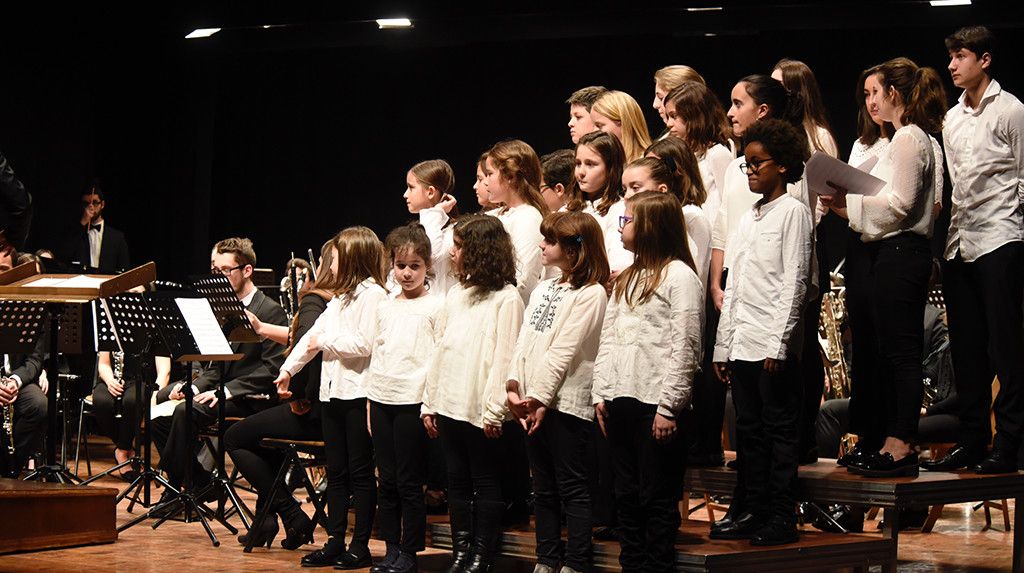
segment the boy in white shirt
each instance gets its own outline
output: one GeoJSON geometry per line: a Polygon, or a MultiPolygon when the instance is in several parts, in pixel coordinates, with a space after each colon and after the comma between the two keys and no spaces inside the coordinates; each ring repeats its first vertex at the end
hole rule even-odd
{"type": "Polygon", "coordinates": [[[715,372],[721,380],[731,382],[737,421],[740,489],[745,489],[745,507],[733,520],[712,528],[712,538],[750,539],[753,545],[775,545],[794,542],[798,539],[794,516],[794,492],[798,462],[798,418],[801,393],[799,366],[802,327],[799,322],[811,291],[811,264],[814,224],[808,205],[786,193],[786,184],[800,180],[803,169],[803,137],[793,126],[784,121],[768,119],[752,125],[745,135],[745,162],[741,166],[748,178],[750,190],[763,196],[740,221],[736,236],[736,255],[728,277],[714,355],[715,372]]]}

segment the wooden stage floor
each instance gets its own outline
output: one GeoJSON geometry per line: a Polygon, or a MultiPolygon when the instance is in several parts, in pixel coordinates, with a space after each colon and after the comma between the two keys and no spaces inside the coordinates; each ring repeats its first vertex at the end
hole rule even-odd
{"type": "MultiPolygon", "coordinates": [[[[91,573],[112,572],[162,573],[299,570],[299,560],[304,553],[318,547],[326,538],[324,530],[317,528],[315,544],[294,552],[281,549],[277,538],[272,549],[259,548],[247,555],[242,552],[242,547],[218,524],[213,525],[215,533],[221,538],[221,547],[213,548],[199,523],[168,522],[156,530],[143,523],[121,533],[116,543],[103,545],[5,555],[0,555],[0,572],[83,571],[91,573]]],[[[901,533],[899,547],[899,571],[911,573],[926,572],[1009,572],[1012,553],[1012,534],[1003,531],[1001,515],[993,513],[994,528],[982,532],[985,524],[983,510],[972,512],[970,503],[946,506],[932,533],[924,534],[914,529],[901,533]]],[[[97,438],[91,440],[94,472],[110,467],[113,447],[97,438]]],[[[442,571],[448,566],[448,553],[429,549],[420,558],[422,571],[442,571]]],[[[532,571],[532,565],[507,561],[500,564],[500,571],[532,571]]],[[[128,501],[123,501],[118,508],[118,525],[127,521],[133,516],[126,511],[128,501]]],[[[98,485],[121,488],[127,484],[115,479],[102,479],[98,485]]],[[[370,545],[375,557],[383,554],[383,543],[375,540],[370,545]]],[[[255,496],[241,491],[246,502],[253,508],[255,496]]],[[[693,512],[692,519],[707,520],[706,511],[693,512]]],[[[865,531],[875,531],[878,521],[870,521],[865,524],[865,531]]],[[[307,513],[312,513],[311,507],[307,504],[307,513]]]]}

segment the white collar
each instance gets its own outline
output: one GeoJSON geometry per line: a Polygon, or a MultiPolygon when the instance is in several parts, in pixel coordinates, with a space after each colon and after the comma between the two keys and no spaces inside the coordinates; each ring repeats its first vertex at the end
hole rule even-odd
{"type": "Polygon", "coordinates": [[[962,108],[964,113],[974,114],[979,113],[985,101],[1001,93],[1001,86],[995,79],[991,79],[989,84],[976,106],[977,107],[972,108],[967,105],[966,100],[967,90],[964,90],[958,99],[958,101],[962,108]]]}
{"type": "Polygon", "coordinates": [[[254,286],[252,290],[248,295],[241,299],[241,301],[244,307],[248,308],[255,296],[258,289],[254,286]]]}

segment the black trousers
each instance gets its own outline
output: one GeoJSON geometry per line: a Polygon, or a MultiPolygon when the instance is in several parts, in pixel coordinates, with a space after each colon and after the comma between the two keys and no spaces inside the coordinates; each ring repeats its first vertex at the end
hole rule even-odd
{"type": "MultiPolygon", "coordinates": [[[[217,421],[217,406],[211,407],[201,404],[193,403],[191,428],[185,421],[185,408],[186,404],[183,402],[177,405],[172,416],[155,418],[151,424],[152,438],[160,453],[160,468],[167,474],[169,483],[175,487],[180,487],[184,480],[188,463],[193,464],[193,477],[208,475],[193,454],[193,446],[196,442],[196,433],[202,428],[208,427],[217,421]]],[[[246,417],[265,409],[270,403],[260,400],[235,399],[225,402],[225,417],[246,417]]],[[[192,485],[202,485],[203,477],[200,477],[200,482],[192,485]]]]}
{"type": "MultiPolygon", "coordinates": [[[[823,457],[835,459],[838,455],[841,438],[849,431],[849,407],[850,399],[832,399],[823,403],[818,414],[816,424],[816,438],[819,454],[823,457]]],[[[943,443],[956,441],[960,434],[960,423],[957,416],[952,414],[937,414],[920,418],[918,424],[918,436],[920,441],[924,442],[943,443]]]]}
{"type": "Polygon", "coordinates": [[[801,395],[801,382],[799,361],[791,359],[783,362],[780,372],[772,375],[765,371],[763,361],[730,361],[732,394],[737,418],[738,454],[742,462],[738,470],[738,478],[745,496],[746,509],[758,516],[788,524],[793,522],[795,506],[794,490],[796,483],[799,454],[798,418],[801,395]]]}
{"type": "Polygon", "coordinates": [[[960,255],[945,264],[943,278],[952,357],[960,410],[962,445],[977,448],[986,448],[991,437],[989,414],[990,404],[995,413],[996,435],[992,446],[1023,460],[1021,432],[1024,421],[1024,337],[1022,333],[1022,298],[1024,294],[1024,243],[1013,241],[971,262],[964,262],[960,255]],[[993,404],[991,400],[991,386],[994,375],[999,377],[1000,390],[993,404]]]}
{"type": "Polygon", "coordinates": [[[591,559],[592,512],[588,480],[588,458],[590,450],[592,422],[555,410],[548,410],[541,425],[532,436],[527,437],[527,449],[530,461],[535,499],[536,534],[538,562],[555,568],[561,563],[578,571],[590,570],[591,559]],[[561,512],[564,505],[568,535],[566,545],[561,542],[561,512]]]}
{"type": "Polygon", "coordinates": [[[531,493],[531,483],[526,442],[526,432],[518,421],[507,421],[502,424],[502,435],[499,441],[503,453],[502,457],[501,478],[502,497],[506,508],[515,505],[526,506],[531,493]]]}
{"type": "Polygon", "coordinates": [[[378,528],[380,537],[390,545],[398,545],[404,553],[414,554],[425,549],[426,511],[424,501],[423,487],[426,480],[426,433],[420,417],[420,404],[392,405],[370,401],[370,410],[373,448],[378,471],[379,486],[378,501],[378,528]]]}
{"type": "Polygon", "coordinates": [[[923,338],[921,333],[931,266],[930,246],[927,238],[913,233],[903,233],[894,237],[871,243],[851,242],[847,260],[847,302],[853,339],[852,378],[850,413],[851,429],[871,448],[880,447],[887,436],[910,442],[915,440],[923,392],[922,379],[923,338]]]}
{"type": "MultiPolygon", "coordinates": [[[[299,440],[320,440],[322,435],[319,407],[315,407],[305,415],[298,416],[293,413],[289,404],[285,403],[267,409],[247,417],[227,429],[224,438],[225,449],[240,472],[258,493],[257,505],[261,507],[268,498],[277,473],[286,459],[280,450],[265,448],[260,445],[260,440],[264,438],[273,438],[299,440]]],[[[297,503],[291,493],[282,489],[276,497],[280,507],[297,503]]]]}
{"type": "Polygon", "coordinates": [[[667,443],[659,443],[654,439],[652,429],[657,407],[631,398],[617,398],[606,403],[608,417],[606,424],[615,472],[615,487],[619,526],[618,530],[621,549],[619,561],[624,572],[638,571],[651,572],[674,570],[676,533],[681,521],[677,503],[681,498],[685,466],[686,442],[678,431],[675,439],[667,443]]]}
{"type": "Polygon", "coordinates": [[[122,415],[121,419],[115,418],[115,399],[104,382],[98,379],[93,389],[93,411],[99,433],[110,438],[118,449],[125,450],[133,450],[135,438],[138,432],[139,426],[138,397],[140,384],[134,381],[125,380],[122,404],[122,415]]]}
{"type": "Polygon", "coordinates": [[[441,416],[436,416],[439,436],[445,452],[448,471],[448,496],[452,532],[471,532],[473,537],[473,551],[489,559],[493,558],[501,532],[501,518],[504,506],[501,487],[502,450],[497,441],[486,438],[483,431],[470,423],[441,416]]]}
{"type": "MultiPolygon", "coordinates": [[[[706,297],[704,340],[704,355],[700,369],[695,375],[693,383],[693,397],[692,428],[687,428],[692,437],[690,451],[696,455],[718,455],[722,453],[722,435],[727,387],[715,377],[713,366],[713,350],[715,346],[720,313],[715,307],[710,291],[706,297]]],[[[724,270],[723,275],[722,288],[724,289],[728,270],[724,270]]]]}
{"type": "Polygon", "coordinates": [[[14,424],[13,429],[15,448],[15,461],[17,469],[24,468],[30,456],[42,450],[46,434],[48,405],[46,396],[37,383],[25,383],[21,387],[13,405],[14,424]]]}
{"type": "Polygon", "coordinates": [[[321,406],[322,425],[327,461],[327,474],[328,484],[325,492],[328,514],[328,533],[333,541],[332,548],[339,548],[344,539],[347,528],[351,497],[355,512],[354,529],[349,548],[357,552],[367,552],[377,503],[377,491],[374,473],[374,460],[372,444],[367,425],[367,399],[361,398],[350,400],[332,399],[321,406]]]}

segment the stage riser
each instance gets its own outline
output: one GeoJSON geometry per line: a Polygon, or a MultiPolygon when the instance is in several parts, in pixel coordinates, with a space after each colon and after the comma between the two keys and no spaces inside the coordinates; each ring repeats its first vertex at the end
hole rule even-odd
{"type": "Polygon", "coordinates": [[[8,480],[0,480],[0,515],[4,521],[3,533],[0,537],[0,554],[15,552],[115,542],[117,538],[115,497],[118,493],[116,489],[75,486],[8,480]]]}

